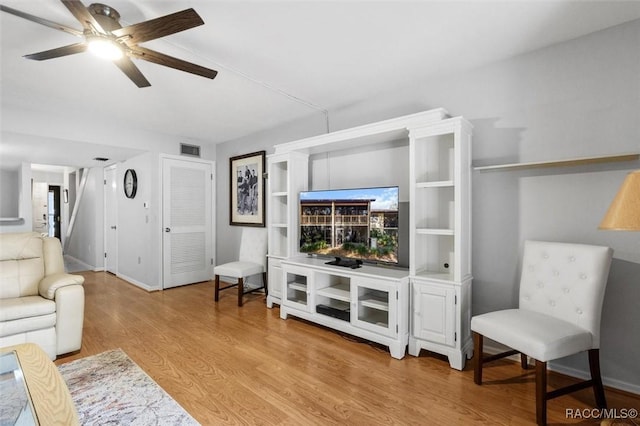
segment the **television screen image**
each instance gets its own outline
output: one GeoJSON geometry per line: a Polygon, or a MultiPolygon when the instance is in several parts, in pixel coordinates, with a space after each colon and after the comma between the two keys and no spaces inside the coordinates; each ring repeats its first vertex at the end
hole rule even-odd
{"type": "Polygon", "coordinates": [[[300,249],[302,253],[315,254],[323,256],[355,259],[376,263],[398,263],[398,221],[399,187],[384,187],[347,189],[301,192],[299,200],[300,228],[300,249]]]}

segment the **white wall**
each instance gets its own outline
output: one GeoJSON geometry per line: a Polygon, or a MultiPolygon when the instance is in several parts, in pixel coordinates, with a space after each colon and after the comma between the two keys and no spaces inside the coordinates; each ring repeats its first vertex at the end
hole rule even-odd
{"type": "Polygon", "coordinates": [[[20,174],[18,170],[10,169],[0,169],[0,218],[17,218],[19,214],[19,193],[18,191],[20,174]]]}
{"type": "Polygon", "coordinates": [[[16,222],[6,222],[0,223],[0,233],[23,232],[28,232],[32,231],[32,217],[31,188],[31,165],[28,163],[21,163],[17,173],[17,188],[18,194],[17,201],[18,205],[17,212],[20,220],[16,222]]]}
{"type": "MultiPolygon", "coordinates": [[[[461,74],[427,79],[420,85],[381,95],[345,109],[329,113],[332,131],[438,107],[444,107],[453,115],[462,115],[474,124],[473,159],[476,164],[487,164],[560,159],[640,151],[640,21],[634,21],[593,34],[461,74]]],[[[597,226],[627,171],[640,168],[640,161],[585,167],[485,173],[473,172],[473,314],[516,306],[520,256],[525,238],[610,245],[616,252],[603,307],[601,361],[605,383],[640,393],[640,373],[636,361],[640,356],[640,336],[633,327],[640,321],[640,312],[632,301],[640,300],[640,238],[637,233],[598,231],[597,226]]],[[[322,133],[323,128],[316,121],[310,120],[218,146],[217,155],[221,166],[239,151],[270,150],[273,144],[322,133]],[[251,148],[235,148],[251,141],[251,148]]],[[[313,187],[360,185],[359,168],[345,167],[351,156],[336,156],[323,165],[321,159],[311,166],[313,187]]],[[[228,176],[219,174],[218,241],[219,258],[226,258],[225,248],[232,248],[235,233],[228,224],[228,176]]],[[[390,160],[399,153],[389,150],[390,157],[376,156],[382,165],[389,165],[388,174],[403,182],[406,164],[390,160]]],[[[554,364],[555,368],[581,375],[589,371],[583,358],[573,357],[554,364]]],[[[372,169],[377,166],[368,154],[366,164],[372,169]]]]}
{"type": "Polygon", "coordinates": [[[265,150],[267,154],[273,153],[273,148],[275,144],[287,142],[308,136],[324,133],[326,128],[324,114],[317,113],[306,119],[291,123],[285,128],[262,132],[237,140],[217,145],[216,156],[216,224],[216,265],[236,260],[239,252],[239,243],[242,226],[230,226],[229,209],[229,197],[230,181],[229,158],[258,151],[265,150]]]}
{"type": "Polygon", "coordinates": [[[126,198],[120,185],[117,190],[118,228],[118,275],[126,280],[150,290],[161,289],[162,285],[161,279],[162,273],[161,259],[162,247],[160,238],[161,216],[160,196],[161,186],[161,179],[159,169],[159,157],[157,153],[145,153],[118,164],[116,181],[119,186],[123,181],[126,169],[134,169],[137,175],[138,183],[136,196],[132,199],[126,198]]]}

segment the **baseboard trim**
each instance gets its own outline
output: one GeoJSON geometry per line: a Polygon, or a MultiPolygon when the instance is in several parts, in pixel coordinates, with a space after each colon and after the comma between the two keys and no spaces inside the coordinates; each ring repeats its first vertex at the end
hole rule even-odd
{"type": "Polygon", "coordinates": [[[159,289],[155,288],[154,288],[148,285],[122,274],[116,274],[117,277],[132,284],[149,292],[156,291],[159,289]]]}
{"type": "MultiPolygon", "coordinates": [[[[590,372],[560,365],[556,363],[551,362],[547,365],[548,370],[556,372],[571,377],[583,380],[587,380],[590,379],[590,372]]],[[[640,395],[640,386],[630,383],[615,379],[613,379],[603,376],[602,378],[604,386],[614,389],[638,395],[640,395]]],[[[490,343],[485,339],[483,346],[484,352],[491,355],[506,351],[509,348],[490,343]]],[[[513,355],[506,358],[515,362],[520,363],[520,355],[513,355]]]]}
{"type": "MultiPolygon", "coordinates": [[[[615,379],[608,378],[604,376],[602,378],[604,386],[614,389],[638,395],[640,395],[640,386],[615,379]]],[[[551,363],[547,366],[550,370],[572,377],[587,380],[591,377],[589,372],[551,363]]]]}
{"type": "MultiPolygon", "coordinates": [[[[72,262],[79,264],[83,269],[83,270],[90,271],[95,271],[97,270],[93,266],[86,263],[81,260],[76,258],[73,256],[64,253],[63,257],[66,258],[72,262]]],[[[79,270],[77,271],[68,272],[73,274],[79,272],[83,272],[79,270]]]]}

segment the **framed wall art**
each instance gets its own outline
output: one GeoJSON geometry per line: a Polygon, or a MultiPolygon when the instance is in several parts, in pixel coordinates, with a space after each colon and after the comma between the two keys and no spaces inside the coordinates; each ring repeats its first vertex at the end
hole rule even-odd
{"type": "Polygon", "coordinates": [[[252,226],[265,227],[265,188],[263,176],[265,169],[265,151],[261,151],[239,156],[231,157],[229,166],[230,170],[230,225],[245,226],[252,226]]]}

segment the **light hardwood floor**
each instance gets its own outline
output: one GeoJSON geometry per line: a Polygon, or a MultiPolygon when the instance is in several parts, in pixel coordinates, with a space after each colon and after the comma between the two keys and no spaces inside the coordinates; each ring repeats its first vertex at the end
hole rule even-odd
{"type": "MultiPolygon", "coordinates": [[[[57,365],[118,347],[123,350],[197,420],[204,425],[236,424],[283,425],[322,425],[329,424],[368,425],[388,424],[411,425],[460,425],[464,424],[525,425],[535,423],[534,379],[532,370],[523,371],[516,362],[504,360],[489,364],[484,371],[485,384],[476,387],[470,360],[462,372],[450,368],[445,358],[423,351],[420,357],[407,356],[402,360],[392,359],[386,348],[296,319],[280,320],[278,308],[266,309],[262,294],[248,295],[242,308],[236,306],[236,291],[232,289],[221,292],[220,303],[213,302],[213,282],[208,282],[149,293],[106,273],[82,272],[85,277],[86,305],[82,351],[57,359],[57,365]]],[[[592,392],[585,390],[549,402],[549,424],[599,424],[599,421],[566,419],[565,409],[592,409],[594,402],[592,392]]],[[[607,400],[611,408],[640,409],[640,397],[607,389],[607,400]]],[[[552,373],[549,387],[561,386],[571,379],[552,373]]],[[[636,418],[635,423],[628,420],[620,424],[640,424],[636,418]]]]}

